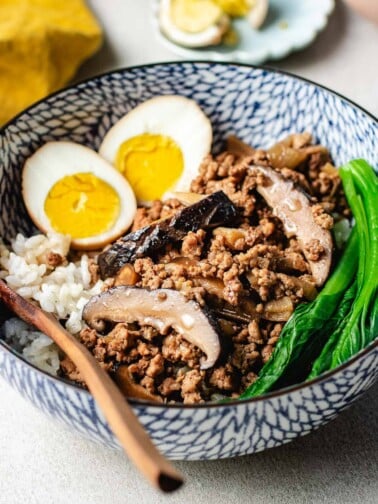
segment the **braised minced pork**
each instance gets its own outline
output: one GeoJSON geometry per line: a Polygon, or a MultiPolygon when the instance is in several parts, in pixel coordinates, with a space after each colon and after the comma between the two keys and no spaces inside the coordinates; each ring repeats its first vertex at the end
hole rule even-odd
{"type": "MultiPolygon", "coordinates": [[[[247,153],[234,150],[205,158],[191,187],[192,192],[206,195],[222,190],[240,210],[241,220],[232,226],[189,232],[179,244],[167,246],[155,256],[139,258],[121,274],[107,281],[107,286],[127,284],[150,289],[166,288],[179,290],[202,305],[206,304],[215,313],[222,330],[224,351],[215,366],[206,370],[200,370],[202,352],[172,329],[164,336],[151,327],[134,324],[115,324],[107,334],[99,336],[94,329],[85,328],[79,337],[104,367],[114,374],[120,366],[126,366],[133,379],[150,393],[167,402],[199,403],[223,396],[236,397],[256,379],[259,371],[273,351],[284,323],[298,304],[314,298],[317,292],[309,265],[296,238],[286,236],[282,224],[256,190],[263,175],[249,168],[251,164],[275,168],[284,177],[291,180],[308,194],[311,202],[311,209],[318,225],[327,230],[333,226],[332,212],[344,217],[349,215],[338,176],[324,147],[310,144],[312,138],[307,134],[289,136],[285,144],[268,151],[250,149],[247,153]]],[[[161,219],[170,217],[184,207],[176,198],[164,202],[155,201],[150,208],[139,208],[133,224],[133,231],[161,219]]],[[[323,253],[317,242],[309,243],[307,252],[312,261],[318,261],[323,253]]],[[[79,382],[80,378],[69,362],[62,362],[62,372],[79,382]]]]}

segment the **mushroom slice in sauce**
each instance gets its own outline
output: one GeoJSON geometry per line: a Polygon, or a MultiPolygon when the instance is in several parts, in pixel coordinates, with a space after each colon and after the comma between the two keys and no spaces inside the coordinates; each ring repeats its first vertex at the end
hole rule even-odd
{"type": "Polygon", "coordinates": [[[197,203],[206,197],[206,195],[196,193],[192,192],[171,192],[169,196],[176,199],[185,206],[189,206],[197,203]]]}
{"type": "Polygon", "coordinates": [[[172,217],[158,221],[126,235],[118,240],[99,255],[98,260],[101,276],[104,280],[107,276],[114,276],[125,263],[133,263],[137,258],[153,256],[167,245],[182,241],[189,231],[196,231],[200,229],[212,229],[224,225],[237,222],[240,213],[237,208],[223,191],[217,191],[180,210],[172,217]]]}
{"type": "Polygon", "coordinates": [[[251,166],[251,168],[257,170],[265,176],[266,184],[257,186],[257,190],[273,210],[274,214],[282,221],[287,237],[296,236],[300,246],[309,264],[317,286],[321,286],[325,281],[328,276],[331,264],[332,254],[332,240],[331,233],[316,223],[311,208],[310,202],[305,193],[295,188],[293,182],[282,177],[281,175],[271,168],[259,166],[251,166]],[[318,261],[311,260],[309,249],[314,240],[322,249],[322,253],[318,261]]]}
{"type": "Polygon", "coordinates": [[[141,385],[134,382],[130,373],[126,365],[120,365],[114,373],[114,379],[117,384],[125,396],[128,397],[137,398],[157,402],[162,402],[161,397],[151,393],[141,385]]]}
{"type": "Polygon", "coordinates": [[[213,366],[219,357],[221,348],[217,323],[196,301],[187,300],[183,294],[177,291],[169,289],[163,289],[149,290],[141,288],[122,286],[117,286],[91,298],[83,310],[83,318],[90,327],[98,331],[104,330],[106,321],[131,323],[136,321],[141,325],[149,325],[155,328],[162,334],[166,334],[170,326],[188,341],[203,351],[206,357],[201,360],[201,369],[207,369],[213,366]]]}

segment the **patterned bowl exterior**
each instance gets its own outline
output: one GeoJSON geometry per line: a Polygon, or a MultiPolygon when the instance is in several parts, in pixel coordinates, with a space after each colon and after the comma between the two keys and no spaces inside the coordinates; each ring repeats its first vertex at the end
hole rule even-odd
{"type": "MultiPolygon", "coordinates": [[[[252,145],[266,147],[290,132],[310,131],[317,140],[329,147],[337,165],[352,158],[365,157],[373,166],[378,166],[377,121],[367,113],[345,99],[319,86],[289,75],[268,70],[233,64],[181,62],[137,67],[113,72],[93,79],[58,93],[40,102],[17,117],[0,132],[0,235],[10,240],[17,232],[32,233],[34,229],[23,204],[20,192],[20,175],[24,160],[46,141],[68,139],[96,148],[111,125],[139,103],[153,96],[163,94],[179,94],[195,99],[211,119],[214,129],[214,148],[219,150],[226,135],[233,133],[252,145]]],[[[331,419],[360,396],[376,380],[378,372],[378,345],[376,341],[346,364],[314,381],[248,401],[219,405],[181,406],[164,406],[132,401],[134,410],[161,451],[170,459],[217,459],[252,453],[285,443],[316,428],[331,419]]],[[[65,423],[94,440],[114,448],[119,446],[91,395],[78,387],[45,374],[23,360],[0,341],[0,374],[24,396],[49,415],[65,423]]]]}

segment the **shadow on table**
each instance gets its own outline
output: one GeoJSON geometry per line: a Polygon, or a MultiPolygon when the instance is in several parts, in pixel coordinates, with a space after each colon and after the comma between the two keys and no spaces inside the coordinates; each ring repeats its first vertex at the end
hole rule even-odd
{"type": "Polygon", "coordinates": [[[183,462],[176,464],[187,476],[186,492],[196,485],[195,478],[200,470],[205,502],[206,493],[211,502],[216,502],[215,496],[230,495],[230,502],[239,502],[255,504],[277,502],[281,504],[287,503],[354,503],[358,501],[364,504],[372,503],[371,496],[378,493],[377,471],[378,465],[378,438],[377,434],[378,420],[378,383],[361,400],[330,423],[308,436],[299,439],[287,445],[249,456],[221,461],[187,463],[183,462]]]}
{"type": "Polygon", "coordinates": [[[108,71],[115,69],[117,66],[117,61],[118,61],[116,53],[110,42],[108,37],[106,33],[104,33],[104,39],[103,44],[99,51],[82,65],[78,71],[75,77],[70,84],[74,85],[88,78],[96,76],[108,71]],[[103,68],[99,68],[99,62],[105,62],[103,68]]]}

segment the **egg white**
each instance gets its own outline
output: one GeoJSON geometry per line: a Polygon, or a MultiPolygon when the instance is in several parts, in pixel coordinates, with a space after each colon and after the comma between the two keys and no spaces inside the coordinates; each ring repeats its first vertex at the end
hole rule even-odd
{"type": "Polygon", "coordinates": [[[133,190],[123,176],[110,164],[95,152],[84,146],[70,142],[64,141],[60,142],[49,142],[37,150],[32,156],[28,158],[24,166],[22,176],[22,193],[27,210],[35,225],[44,232],[56,232],[44,210],[45,201],[53,185],[64,177],[78,173],[90,173],[101,179],[110,185],[119,196],[120,206],[119,216],[111,229],[98,235],[72,239],[71,246],[77,249],[94,249],[99,248],[119,237],[130,227],[136,212],[136,200],[133,190]]]}
{"type": "Polygon", "coordinates": [[[263,24],[268,14],[269,6],[269,0],[256,0],[256,4],[252,7],[247,16],[250,26],[254,29],[259,29],[263,24]]]}
{"type": "Polygon", "coordinates": [[[202,47],[220,44],[222,40],[222,37],[229,27],[230,23],[229,17],[226,14],[222,15],[218,21],[201,32],[193,33],[185,32],[176,26],[171,17],[171,0],[161,0],[159,8],[159,22],[160,28],[164,35],[176,44],[188,47],[202,47]]]}
{"type": "Polygon", "coordinates": [[[117,122],[108,132],[105,136],[99,150],[100,155],[114,165],[118,150],[122,143],[135,136],[147,133],[167,136],[174,140],[181,150],[184,162],[183,172],[178,181],[172,187],[167,188],[166,195],[171,191],[188,191],[192,180],[197,176],[199,167],[204,157],[210,152],[212,140],[212,129],[210,121],[195,101],[181,96],[173,95],[155,97],[137,106],[117,122]]]}

